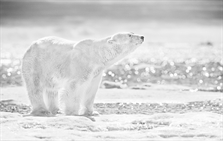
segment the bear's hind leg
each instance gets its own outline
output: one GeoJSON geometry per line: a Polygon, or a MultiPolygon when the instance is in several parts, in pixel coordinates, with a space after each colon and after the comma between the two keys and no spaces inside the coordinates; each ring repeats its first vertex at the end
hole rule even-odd
{"type": "Polygon", "coordinates": [[[41,86],[40,81],[38,75],[32,75],[24,74],[24,78],[26,83],[27,88],[30,101],[32,106],[32,110],[30,114],[26,115],[27,116],[51,116],[50,112],[47,109],[44,102],[43,95],[44,88],[41,86]]]}
{"type": "Polygon", "coordinates": [[[47,109],[52,113],[50,114],[56,115],[58,113],[59,109],[58,102],[59,104],[58,97],[58,90],[54,89],[49,89],[48,87],[45,91],[45,93],[44,97],[47,109]]]}

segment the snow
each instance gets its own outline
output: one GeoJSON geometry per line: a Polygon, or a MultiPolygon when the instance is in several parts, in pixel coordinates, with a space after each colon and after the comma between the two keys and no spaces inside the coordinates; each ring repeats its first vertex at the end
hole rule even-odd
{"type": "MultiPolygon", "coordinates": [[[[0,140],[25,141],[39,140],[44,141],[77,141],[75,140],[98,141],[102,140],[105,141],[121,141],[142,140],[147,141],[151,140],[156,141],[160,140],[175,141],[196,141],[205,140],[210,141],[223,140],[223,117],[222,112],[218,113],[214,113],[212,110],[208,111],[203,110],[199,111],[189,110],[185,112],[177,112],[179,107],[174,107],[176,108],[170,109],[176,112],[159,113],[155,110],[147,114],[121,114],[103,113],[97,117],[67,116],[60,114],[53,117],[23,117],[23,115],[18,113],[2,112],[0,114],[0,125],[1,129],[0,140]]],[[[171,87],[165,86],[152,86],[145,90],[117,89],[99,89],[95,102],[98,103],[113,103],[124,102],[131,103],[129,102],[138,103],[136,102],[145,103],[184,103],[196,101],[203,101],[208,100],[223,99],[223,94],[215,92],[198,92],[184,91],[187,87],[181,87],[175,86],[171,87]]],[[[29,105],[28,97],[24,87],[7,87],[5,88],[1,88],[1,100],[9,101],[17,104],[18,103],[29,105]]],[[[212,106],[216,106],[213,103],[212,106]]]]}
{"type": "Polygon", "coordinates": [[[17,113],[12,113],[2,112],[0,116],[1,120],[1,130],[2,140],[45,140],[49,141],[60,140],[66,140],[70,141],[75,140],[135,140],[146,140],[150,139],[155,140],[169,139],[174,140],[218,140],[222,139],[222,130],[223,126],[222,115],[208,112],[198,113],[194,112],[181,114],[166,113],[162,113],[150,115],[102,115],[98,117],[94,117],[95,122],[90,118],[78,116],[69,116],[59,115],[55,117],[24,117],[17,113]]]}
{"type": "MultiPolygon", "coordinates": [[[[96,103],[110,103],[125,102],[130,103],[128,102],[137,103],[184,103],[192,101],[199,101],[210,100],[219,99],[217,98],[223,99],[223,94],[218,92],[205,92],[197,91],[191,92],[189,88],[187,87],[175,85],[152,85],[152,86],[145,90],[120,89],[99,89],[96,95],[95,102],[96,103]]],[[[28,104],[29,106],[29,100],[27,92],[25,87],[8,87],[4,88],[1,88],[0,95],[1,100],[7,100],[11,99],[18,103],[28,104]]]]}

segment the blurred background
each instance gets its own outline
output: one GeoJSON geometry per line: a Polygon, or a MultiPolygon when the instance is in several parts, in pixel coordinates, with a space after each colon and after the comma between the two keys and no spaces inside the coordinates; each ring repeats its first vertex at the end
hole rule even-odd
{"type": "Polygon", "coordinates": [[[1,0],[1,65],[0,70],[1,86],[22,85],[20,67],[21,63],[21,59],[26,50],[33,41],[46,36],[57,36],[76,41],[88,38],[99,39],[121,31],[127,31],[145,35],[145,43],[127,58],[105,71],[101,87],[106,88],[124,88],[131,87],[137,89],[143,89],[151,84],[176,84],[189,86],[196,90],[209,91],[223,91],[223,63],[222,58],[223,54],[222,41],[223,0],[124,0],[105,1],[99,0],[85,0],[81,1],[75,0],[1,0]]]}

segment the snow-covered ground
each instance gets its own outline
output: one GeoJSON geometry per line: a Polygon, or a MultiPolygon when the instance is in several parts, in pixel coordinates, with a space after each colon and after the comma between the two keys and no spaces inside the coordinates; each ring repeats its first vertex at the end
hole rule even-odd
{"type": "MultiPolygon", "coordinates": [[[[180,113],[179,107],[175,106],[171,112],[167,112],[161,113],[154,110],[150,113],[142,114],[130,114],[132,113],[123,114],[103,113],[101,109],[101,115],[97,117],[65,116],[60,114],[55,117],[23,117],[21,113],[1,112],[0,116],[1,128],[1,140],[20,140],[24,141],[36,140],[55,141],[59,140],[63,141],[86,140],[92,141],[105,140],[121,140],[125,141],[134,140],[167,140],[171,141],[194,140],[209,140],[207,141],[216,140],[223,140],[223,117],[222,112],[218,113],[214,112],[210,109],[209,111],[204,111],[188,110],[180,113]]],[[[186,87],[170,85],[171,86],[155,86],[155,85],[146,90],[118,89],[99,89],[96,99],[96,105],[99,103],[146,103],[186,103],[196,101],[204,101],[208,100],[213,101],[217,99],[221,101],[223,94],[218,92],[206,92],[192,91],[186,87]]],[[[9,87],[7,88],[1,88],[1,102],[9,100],[12,103],[29,105],[29,103],[25,88],[23,87],[9,87]]],[[[206,108],[211,108],[215,106],[222,107],[222,103],[219,103],[206,108]]],[[[210,103],[206,103],[207,106],[210,103]]]]}
{"type": "MultiPolygon", "coordinates": [[[[152,84],[145,90],[121,89],[99,89],[96,96],[95,101],[95,103],[115,103],[119,102],[146,103],[184,103],[194,101],[202,101],[206,100],[223,99],[223,94],[219,92],[207,92],[197,91],[189,87],[177,85],[152,85],[152,84]]],[[[1,88],[0,95],[1,100],[7,100],[11,99],[17,103],[29,104],[29,101],[27,92],[25,87],[4,87],[6,88],[1,88]]]]}
{"type": "Polygon", "coordinates": [[[56,117],[22,117],[22,115],[15,113],[11,113],[1,112],[1,130],[2,140],[45,140],[49,141],[60,140],[62,141],[67,140],[71,141],[74,140],[90,140],[88,141],[97,140],[169,140],[222,140],[222,115],[217,114],[208,112],[198,113],[188,113],[182,114],[164,113],[149,115],[102,115],[98,117],[94,117],[95,122],[90,119],[85,117],[65,116],[60,115],[56,117]]]}

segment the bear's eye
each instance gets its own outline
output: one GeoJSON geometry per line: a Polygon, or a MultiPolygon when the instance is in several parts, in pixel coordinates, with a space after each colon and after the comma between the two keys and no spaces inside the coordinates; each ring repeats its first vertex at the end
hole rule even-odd
{"type": "Polygon", "coordinates": [[[131,33],[130,35],[129,33],[129,37],[132,37],[131,33]]]}

